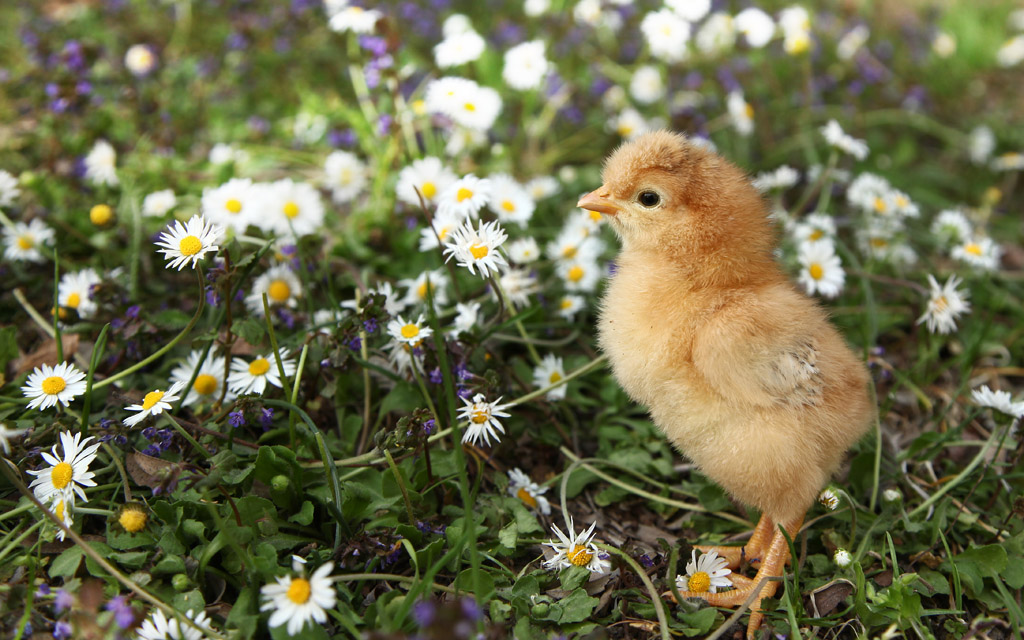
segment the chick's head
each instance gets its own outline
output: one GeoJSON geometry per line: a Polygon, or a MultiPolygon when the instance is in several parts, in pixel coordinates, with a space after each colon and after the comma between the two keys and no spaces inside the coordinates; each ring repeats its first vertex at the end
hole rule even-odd
{"type": "Polygon", "coordinates": [[[603,185],[582,198],[577,206],[605,214],[622,240],[624,250],[654,253],[694,270],[724,272],[731,265],[736,276],[763,269],[772,259],[771,252],[775,242],[773,230],[761,197],[740,170],[716,154],[689,141],[684,135],[658,130],[621,145],[607,160],[602,175],[603,185]]]}

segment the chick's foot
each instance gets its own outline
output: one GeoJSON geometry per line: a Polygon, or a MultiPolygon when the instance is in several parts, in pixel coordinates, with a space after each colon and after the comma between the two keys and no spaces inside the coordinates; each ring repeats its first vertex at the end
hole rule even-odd
{"type": "Polygon", "coordinates": [[[707,553],[713,551],[726,560],[728,568],[735,570],[745,561],[757,568],[774,532],[775,526],[771,518],[762,514],[748,542],[742,546],[695,545],[694,547],[703,553],[707,553]]]}

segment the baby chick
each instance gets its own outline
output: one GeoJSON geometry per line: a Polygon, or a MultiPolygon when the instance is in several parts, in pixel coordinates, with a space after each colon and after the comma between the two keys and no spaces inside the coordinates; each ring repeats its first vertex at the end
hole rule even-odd
{"type": "MultiPolygon", "coordinates": [[[[702,471],[739,500],[760,510],[761,518],[747,546],[714,548],[735,567],[743,556],[761,561],[754,580],[735,575],[733,590],[717,593],[684,592],[684,597],[702,597],[717,606],[736,606],[747,600],[763,576],[781,576],[790,553],[780,525],[794,538],[808,509],[848,448],[866,432],[875,415],[864,364],[855,356],[819,306],[791,285],[772,253],[777,241],[763,200],[740,169],[680,135],[659,130],[619,147],[605,163],[602,186],[579,200],[580,208],[605,214],[622,241],[622,249],[603,301],[599,327],[599,344],[609,356],[614,375],[632,398],[648,407],[654,422],[702,471]]],[[[762,619],[760,599],[774,595],[777,583],[768,580],[755,596],[746,637],[752,638],[762,619]]]]}

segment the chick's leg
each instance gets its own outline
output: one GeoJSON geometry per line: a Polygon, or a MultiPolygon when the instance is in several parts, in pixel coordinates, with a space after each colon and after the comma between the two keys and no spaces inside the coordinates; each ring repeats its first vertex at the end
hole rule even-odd
{"type": "Polygon", "coordinates": [[[770,517],[762,514],[750,538],[744,546],[733,546],[697,545],[694,547],[703,553],[714,551],[721,557],[727,559],[729,569],[735,569],[740,566],[743,559],[752,564],[760,561],[765,551],[775,529],[775,525],[770,517]]]}
{"type": "MultiPolygon", "coordinates": [[[[790,555],[786,536],[777,529],[773,534],[762,558],[761,566],[752,580],[738,580],[734,582],[736,588],[725,592],[711,593],[706,592],[700,593],[684,591],[679,594],[686,599],[691,597],[704,599],[712,605],[722,607],[734,607],[742,604],[753,595],[751,603],[751,613],[747,630],[747,640],[753,640],[764,617],[760,610],[761,599],[774,596],[779,583],[767,580],[759,587],[763,579],[782,576],[785,565],[790,555]]],[[[784,526],[791,539],[795,537],[803,521],[803,515],[784,526]]]]}

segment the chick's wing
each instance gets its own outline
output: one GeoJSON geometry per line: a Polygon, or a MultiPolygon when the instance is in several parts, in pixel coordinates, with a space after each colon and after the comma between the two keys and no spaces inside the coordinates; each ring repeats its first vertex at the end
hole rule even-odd
{"type": "Polygon", "coordinates": [[[693,353],[693,365],[709,385],[726,398],[761,406],[780,405],[798,406],[820,404],[825,381],[819,366],[820,351],[815,336],[816,318],[804,316],[799,309],[779,310],[760,303],[730,305],[718,311],[696,332],[693,353]]]}

